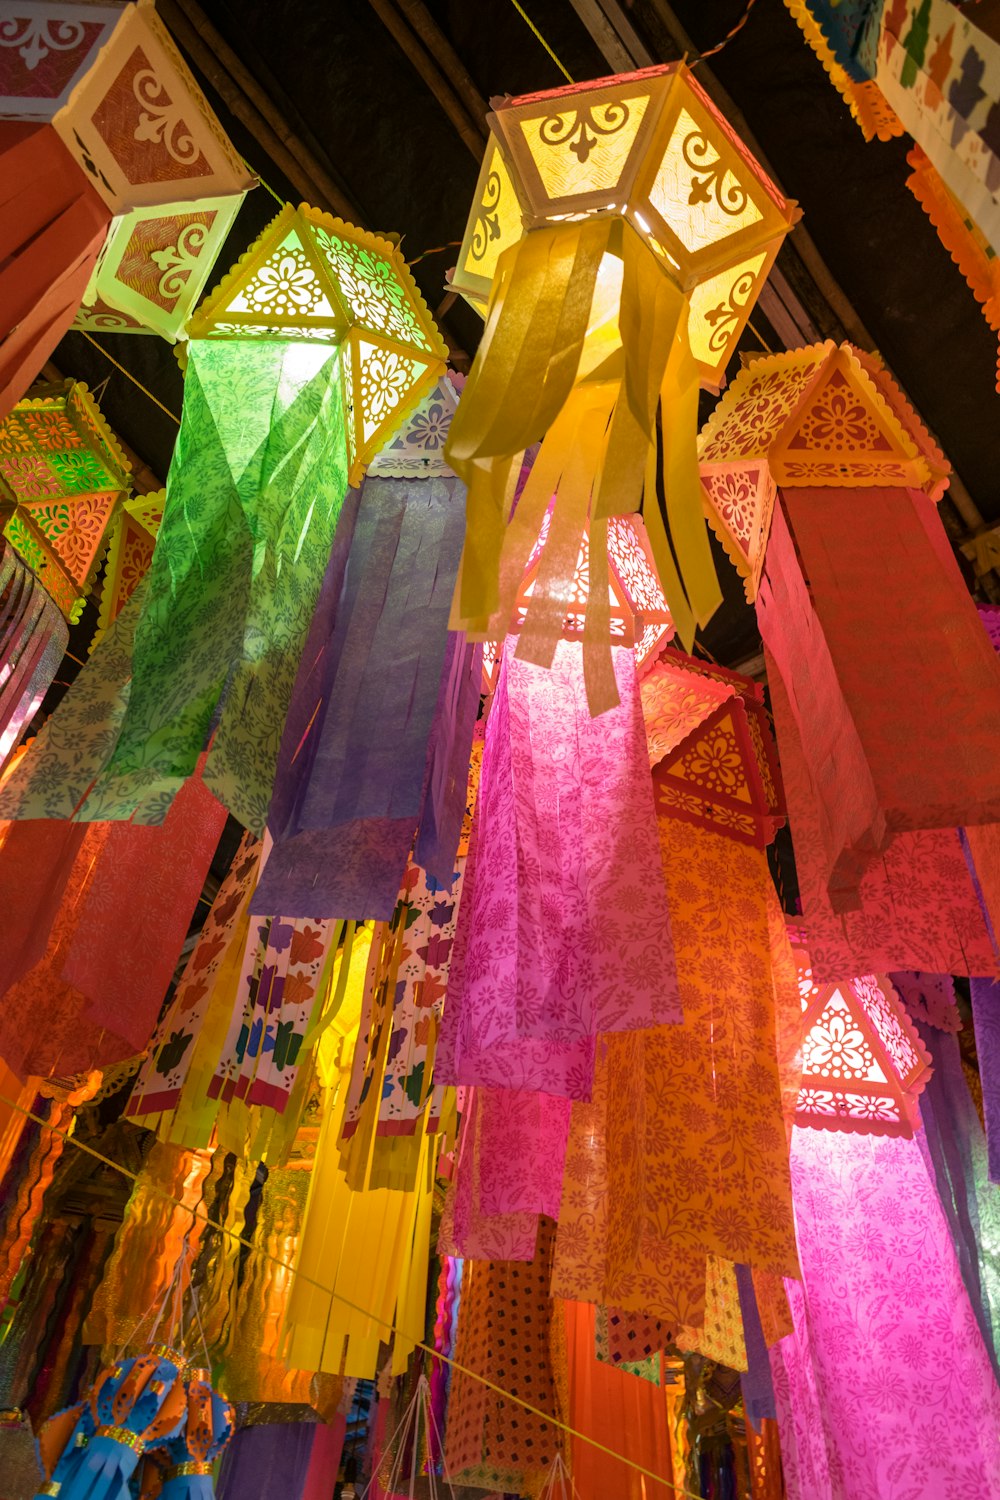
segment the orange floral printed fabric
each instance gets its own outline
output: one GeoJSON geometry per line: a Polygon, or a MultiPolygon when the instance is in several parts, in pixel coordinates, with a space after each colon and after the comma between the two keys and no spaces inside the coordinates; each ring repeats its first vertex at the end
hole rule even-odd
{"type": "Polygon", "coordinates": [[[645,1311],[672,1324],[700,1328],[704,1324],[706,1255],[781,1275],[798,1276],[786,1137],[781,1110],[768,913],[773,894],[764,851],[662,815],[659,826],[684,1015],[682,1025],[603,1036],[598,1052],[593,1102],[573,1105],[553,1288],[557,1295],[645,1311]],[[605,1116],[605,1099],[615,1100],[613,1116],[605,1116]]]}

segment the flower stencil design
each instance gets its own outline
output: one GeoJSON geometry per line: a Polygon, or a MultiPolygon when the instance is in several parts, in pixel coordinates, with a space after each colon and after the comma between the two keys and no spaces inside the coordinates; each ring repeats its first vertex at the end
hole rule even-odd
{"type": "Polygon", "coordinates": [[[304,258],[286,255],[275,266],[265,265],[261,267],[256,281],[247,290],[247,300],[260,312],[292,314],[305,311],[316,301],[317,287],[315,274],[304,258]]]}

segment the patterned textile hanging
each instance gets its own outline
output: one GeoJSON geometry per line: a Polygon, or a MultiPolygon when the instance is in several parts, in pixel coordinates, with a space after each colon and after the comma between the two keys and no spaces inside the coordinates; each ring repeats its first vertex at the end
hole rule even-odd
{"type": "Polygon", "coordinates": [[[666,899],[663,889],[634,656],[630,648],[615,646],[611,655],[620,703],[592,719],[586,700],[584,648],[578,641],[559,641],[550,670],[520,659],[513,636],[507,642],[486,732],[482,774],[439,1051],[439,1080],[457,1084],[542,1091],[578,1099],[590,1098],[595,1036],[602,1031],[674,1023],[680,1019],[666,899]]]}
{"type": "Polygon", "coordinates": [[[768,907],[776,904],[764,850],[781,818],[781,794],[759,686],[749,680],[668,652],[643,684],[662,855],[684,1019],[681,1025],[601,1037],[592,1105],[574,1104],[552,1287],[556,1294],[638,1311],[663,1320],[670,1329],[705,1326],[707,1256],[785,1275],[798,1274],[776,1048],[776,1006],[768,907]]]}
{"type": "Polygon", "coordinates": [[[803,1282],[785,1282],[794,1315],[794,1332],[770,1350],[788,1500],[866,1500],[873,1495],[909,1493],[916,1500],[938,1500],[951,1489],[972,1487],[985,1495],[1000,1489],[1000,1392],[958,1268],[947,1226],[917,1140],[795,1128],[792,1145],[793,1186],[803,1282]]]}
{"type": "Polygon", "coordinates": [[[68,645],[69,632],[58,607],[6,539],[0,539],[0,772],[8,761],[48,690],[68,645]]]}
{"type": "Polygon", "coordinates": [[[145,1049],[174,970],[225,821],[225,811],[195,775],[159,825],[16,822],[7,825],[0,846],[0,900],[21,941],[11,944],[0,978],[0,1054],[18,1072],[72,1074],[118,1062],[145,1049]],[[47,1017],[44,1028],[34,1024],[39,1013],[47,1017]]]}
{"type": "Polygon", "coordinates": [[[546,1419],[560,1415],[553,1365],[552,1338],[560,1310],[548,1293],[555,1228],[550,1220],[542,1220],[535,1257],[531,1263],[472,1261],[465,1263],[455,1354],[456,1362],[541,1411],[545,1416],[535,1415],[458,1369],[453,1369],[445,1439],[445,1462],[454,1482],[522,1492],[539,1487],[556,1455],[563,1451],[563,1435],[546,1419]]]}

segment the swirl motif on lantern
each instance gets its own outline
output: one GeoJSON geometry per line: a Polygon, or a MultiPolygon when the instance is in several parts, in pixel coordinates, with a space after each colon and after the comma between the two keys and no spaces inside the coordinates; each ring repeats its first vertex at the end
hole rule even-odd
{"type": "Polygon", "coordinates": [[[181,165],[191,165],[200,157],[200,149],[188,126],[182,118],[180,106],[174,103],[152,68],[138,70],[132,80],[133,94],[141,109],[138,125],[133,133],[135,141],[162,144],[173,159],[181,165]]]}

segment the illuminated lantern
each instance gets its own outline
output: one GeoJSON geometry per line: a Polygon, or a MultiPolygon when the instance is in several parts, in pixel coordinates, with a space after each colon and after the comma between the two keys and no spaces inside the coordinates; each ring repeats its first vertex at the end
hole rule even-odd
{"type": "Polygon", "coordinates": [[[910,1136],[919,1124],[918,1098],[930,1075],[930,1058],[888,976],[867,975],[836,983],[820,984],[814,978],[805,937],[794,925],[789,933],[796,961],[802,1014],[800,1038],[801,1082],[794,1116],[796,1125],[881,1135],[910,1136]]]}
{"type": "Polygon", "coordinates": [[[713,523],[746,577],[773,670],[769,671],[803,900],[817,973],[827,980],[910,967],[924,972],[993,973],[995,964],[963,864],[956,829],[1000,821],[993,752],[1000,729],[1000,673],[934,507],[947,485],[947,462],[876,357],[829,343],[752,362],[734,381],[703,431],[700,447],[703,487],[713,523]]]}
{"type": "Polygon", "coordinates": [[[99,628],[90,649],[94,647],[102,632],[116,619],[150,565],[167,492],[160,490],[126,499],[113,522],[104,570],[99,618],[99,628]]]}
{"type": "Polygon", "coordinates": [[[183,421],[168,479],[166,503],[136,632],[128,706],[114,752],[98,780],[101,817],[127,818],[151,795],[170,797],[190,775],[226,691],[205,770],[205,783],[248,828],[263,830],[286,713],[349,482],[359,483],[367,463],[443,371],[446,349],[395,245],[311,209],[287,205],[206,300],[189,325],[183,421]]]}
{"type": "Polygon", "coordinates": [[[522,659],[546,666],[552,659],[586,524],[590,535],[590,637],[605,648],[591,670],[589,700],[594,711],[615,701],[602,609],[606,571],[608,519],[637,510],[645,486],[644,514],[662,584],[682,638],[688,641],[718,604],[719,594],[696,497],[692,435],[699,380],[717,387],[768,270],[796,213],[747,152],[683,65],[672,65],[496,103],[481,177],[453,282],[457,289],[486,305],[486,330],[447,445],[449,461],[469,484],[469,529],[454,622],[488,639],[504,635],[514,614],[514,595],[553,494],[556,500],[533,601],[517,649],[522,659]],[[542,448],[509,527],[507,491],[515,456],[542,437],[542,448]],[[655,427],[658,404],[662,410],[664,495],[678,577],[656,493],[655,427]]]}
{"type": "Polygon", "coordinates": [[[103,551],[107,530],[130,487],[130,466],[86,385],[69,379],[64,384],[48,386],[18,404],[0,428],[0,498],[16,506],[4,534],[38,576],[67,619],[76,620],[82,610],[103,551]]]}
{"type": "MultiPolygon", "coordinates": [[[[608,577],[608,628],[613,644],[631,643],[639,673],[654,660],[662,647],[674,634],[674,624],[658,578],[643,520],[638,515],[611,517],[607,523],[608,577]]],[[[572,594],[561,602],[566,612],[561,620],[560,637],[564,639],[583,639],[586,631],[589,596],[589,531],[585,528],[573,577],[572,594]]],[[[547,512],[516,596],[512,633],[517,634],[524,625],[537,584],[540,560],[551,525],[551,512],[547,512]]],[[[490,641],[484,647],[484,665],[490,684],[495,684],[501,642],[490,641]]]]}

